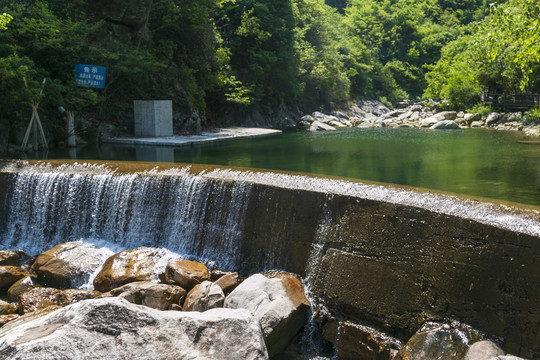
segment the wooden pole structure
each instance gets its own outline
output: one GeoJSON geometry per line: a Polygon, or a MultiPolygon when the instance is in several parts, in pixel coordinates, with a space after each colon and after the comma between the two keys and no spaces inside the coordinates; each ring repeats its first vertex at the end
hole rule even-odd
{"type": "Polygon", "coordinates": [[[67,146],[70,147],[76,147],[76,137],[74,123],[74,116],[73,111],[67,111],[66,121],[67,123],[67,130],[68,134],[67,141],[67,146]]]}
{"type": "MultiPolygon", "coordinates": [[[[23,151],[27,150],[26,149],[31,129],[33,129],[34,137],[34,150],[38,150],[38,129],[44,147],[48,150],[48,146],[44,131],[39,117],[38,111],[39,102],[33,102],[31,106],[32,106],[32,115],[29,123],[21,146],[23,151]]],[[[40,96],[42,95],[44,86],[46,82],[46,78],[44,78],[42,83],[42,87],[39,94],[40,96]]],[[[27,83],[25,78],[23,76],[25,87],[27,87],[27,83]]]]}

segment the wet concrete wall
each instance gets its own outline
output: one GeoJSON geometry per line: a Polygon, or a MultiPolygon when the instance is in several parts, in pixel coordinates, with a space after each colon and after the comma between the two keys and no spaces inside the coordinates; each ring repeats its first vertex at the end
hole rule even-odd
{"type": "MultiPolygon", "coordinates": [[[[489,207],[489,212],[474,212],[484,204],[464,201],[463,208],[470,207],[471,212],[456,211],[462,200],[452,199],[448,208],[441,207],[436,211],[425,205],[414,206],[416,199],[423,204],[427,194],[404,191],[408,201],[394,202],[387,193],[392,189],[380,188],[387,201],[378,200],[359,189],[342,193],[326,191],[323,182],[313,179],[282,177],[267,181],[271,175],[263,173],[247,178],[243,172],[233,174],[217,172],[204,178],[224,182],[225,188],[239,181],[251,181],[245,214],[239,220],[243,229],[236,248],[240,261],[234,265],[245,274],[271,268],[280,268],[306,276],[315,300],[319,302],[335,317],[354,321],[377,328],[401,339],[409,338],[426,320],[456,319],[494,336],[503,338],[505,351],[527,358],[540,358],[540,270],[540,242],[538,213],[531,211],[512,220],[521,209],[502,207],[489,207]],[[508,222],[485,221],[493,215],[508,222]],[[521,221],[520,232],[512,226],[517,220],[521,221]]],[[[210,229],[199,234],[200,252],[210,243],[220,248],[220,230],[210,229]]],[[[5,199],[1,207],[6,210],[10,196],[7,184],[15,177],[8,171],[0,172],[0,200],[5,199]]],[[[224,210],[208,206],[206,212],[224,210]]],[[[133,171],[132,164],[121,171],[133,171]]],[[[6,214],[0,211],[0,215],[5,223],[6,214]]]]}

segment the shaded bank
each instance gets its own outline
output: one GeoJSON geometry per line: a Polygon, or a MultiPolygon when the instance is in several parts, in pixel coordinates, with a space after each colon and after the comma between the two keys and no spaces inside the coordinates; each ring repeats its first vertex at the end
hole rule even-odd
{"type": "Polygon", "coordinates": [[[540,220],[537,210],[516,208],[399,188],[288,174],[195,166],[175,168],[171,165],[151,170],[156,164],[112,163],[107,166],[91,165],[32,166],[20,162],[3,164],[0,174],[2,243],[6,248],[22,247],[35,254],[62,241],[82,239],[104,240],[125,248],[147,245],[166,247],[174,251],[214,261],[218,266],[237,269],[246,274],[276,267],[306,276],[313,298],[330,317],[354,321],[375,327],[403,339],[415,332],[424,321],[451,317],[505,340],[505,351],[535,359],[540,353],[538,328],[540,319],[538,286],[540,278],[536,265],[540,249],[540,220]]]}

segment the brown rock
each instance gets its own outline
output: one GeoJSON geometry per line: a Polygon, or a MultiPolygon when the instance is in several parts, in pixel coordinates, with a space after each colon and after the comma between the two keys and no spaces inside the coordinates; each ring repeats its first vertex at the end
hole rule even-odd
{"type": "Polygon", "coordinates": [[[0,266],[19,266],[20,257],[18,253],[14,251],[0,251],[0,266]]]}
{"type": "Polygon", "coordinates": [[[182,288],[178,286],[148,282],[134,282],[121,286],[110,291],[111,296],[121,297],[132,303],[143,305],[160,310],[165,310],[169,309],[175,305],[179,305],[186,295],[186,291],[182,288]]]}
{"type": "Polygon", "coordinates": [[[17,281],[23,278],[28,276],[30,274],[26,270],[19,267],[11,266],[0,266],[0,288],[7,288],[14,284],[17,281]]]}
{"type": "Polygon", "coordinates": [[[24,293],[32,289],[37,287],[41,287],[41,285],[37,284],[34,277],[30,276],[27,276],[15,282],[8,290],[8,298],[10,301],[17,302],[19,301],[19,296],[24,293]]]}
{"type": "Polygon", "coordinates": [[[165,278],[167,283],[172,284],[177,284],[186,290],[190,290],[196,285],[210,279],[210,275],[207,268],[204,264],[197,262],[186,260],[176,260],[168,263],[165,272],[165,278]]]}
{"type": "Polygon", "coordinates": [[[346,360],[358,360],[362,359],[371,360],[389,360],[401,347],[400,342],[383,333],[371,328],[353,323],[330,320],[325,325],[323,329],[323,338],[332,343],[335,347],[337,356],[341,359],[346,360]]]}
{"type": "Polygon", "coordinates": [[[209,281],[205,281],[197,285],[187,294],[182,311],[198,311],[202,312],[214,308],[223,307],[225,296],[221,287],[209,281]]]}
{"type": "Polygon", "coordinates": [[[213,283],[217,285],[222,289],[225,294],[229,293],[235,289],[238,285],[239,284],[238,279],[238,274],[237,272],[233,272],[222,276],[213,283]]]}
{"type": "Polygon", "coordinates": [[[9,322],[14,320],[20,317],[20,315],[16,314],[11,314],[7,315],[0,315],[0,328],[9,322]]]}
{"type": "Polygon", "coordinates": [[[232,273],[233,272],[223,270],[215,269],[210,272],[210,281],[214,282],[220,278],[228,274],[232,273]]]}
{"type": "Polygon", "coordinates": [[[20,296],[20,308],[24,314],[29,313],[52,306],[65,306],[69,304],[69,302],[62,290],[57,289],[53,288],[35,288],[27,292],[26,292],[20,296]]]}
{"type": "Polygon", "coordinates": [[[0,315],[7,315],[17,313],[18,309],[18,306],[15,304],[6,302],[2,300],[0,300],[0,315]]]}
{"type": "Polygon", "coordinates": [[[99,297],[102,293],[98,291],[87,290],[73,289],[68,289],[63,291],[63,293],[68,303],[71,304],[84,300],[93,299],[99,297]]]}
{"type": "Polygon", "coordinates": [[[31,267],[32,270],[36,272],[40,280],[44,285],[61,289],[76,288],[86,283],[90,277],[103,263],[107,256],[100,250],[96,248],[91,244],[79,242],[69,242],[60,244],[41,254],[37,257],[31,267]]]}
{"type": "Polygon", "coordinates": [[[128,283],[140,281],[150,281],[153,273],[155,266],[163,254],[162,249],[146,248],[138,248],[131,250],[126,250],[112,256],[107,259],[102,268],[94,280],[94,288],[99,291],[105,292],[128,283]]]}

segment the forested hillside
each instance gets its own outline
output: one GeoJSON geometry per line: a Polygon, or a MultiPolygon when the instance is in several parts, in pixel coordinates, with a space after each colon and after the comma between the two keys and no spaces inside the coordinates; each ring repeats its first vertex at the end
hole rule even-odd
{"type": "Polygon", "coordinates": [[[43,111],[48,111],[50,133],[61,132],[62,119],[54,110],[60,105],[78,112],[93,123],[121,123],[129,118],[133,99],[173,99],[177,117],[197,111],[207,124],[217,124],[225,114],[250,112],[254,109],[264,112],[284,106],[306,111],[343,105],[352,99],[365,98],[379,99],[388,104],[401,100],[428,96],[447,99],[459,107],[471,106],[477,102],[481,86],[499,86],[502,90],[527,89],[538,85],[539,41],[538,15],[540,6],[537,0],[510,0],[489,6],[485,0],[263,0],[84,0],[62,1],[0,0],[0,39],[0,119],[16,134],[27,122],[30,102],[40,100],[43,111]],[[77,62],[107,67],[107,82],[104,90],[75,87],[72,69],[77,62]],[[43,94],[39,95],[43,78],[47,79],[43,94]]]}

